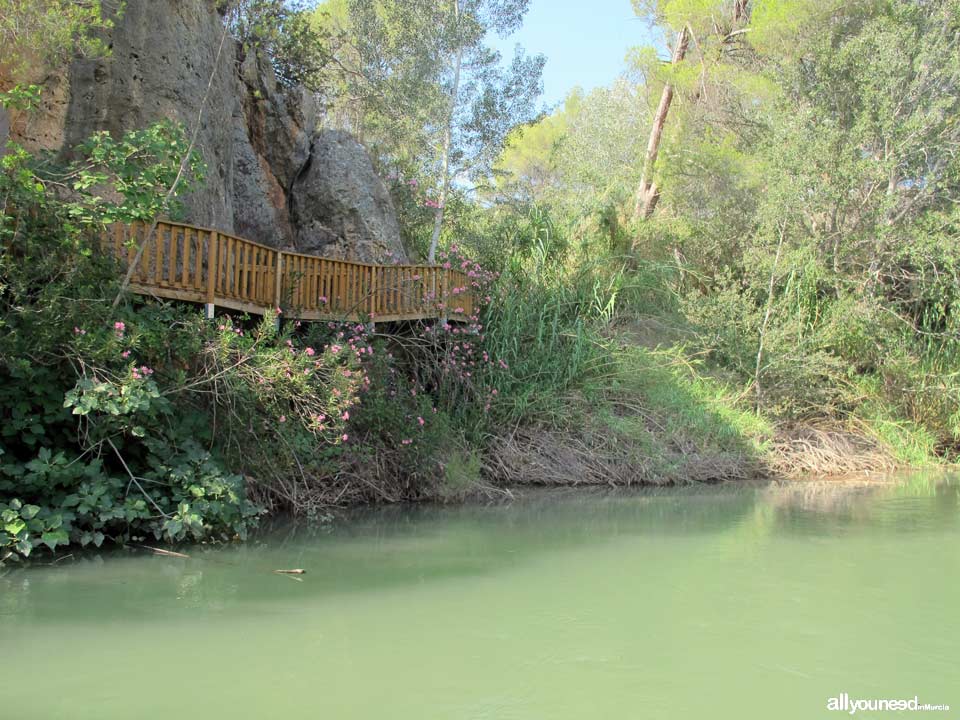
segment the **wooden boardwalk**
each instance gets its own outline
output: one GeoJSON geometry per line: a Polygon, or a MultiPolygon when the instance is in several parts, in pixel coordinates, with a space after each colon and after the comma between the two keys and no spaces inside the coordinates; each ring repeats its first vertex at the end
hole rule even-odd
{"type": "MultiPolygon", "coordinates": [[[[216,306],[257,315],[273,314],[279,306],[284,317],[309,321],[342,320],[383,322],[435,318],[465,320],[475,313],[475,298],[470,278],[461,271],[434,265],[378,265],[285,252],[216,230],[172,222],[161,222],[143,253],[131,281],[130,290],[145,295],[205,304],[211,318],[216,306]]],[[[117,224],[110,225],[102,238],[104,246],[127,267],[151,227],[145,223],[117,224]]]]}

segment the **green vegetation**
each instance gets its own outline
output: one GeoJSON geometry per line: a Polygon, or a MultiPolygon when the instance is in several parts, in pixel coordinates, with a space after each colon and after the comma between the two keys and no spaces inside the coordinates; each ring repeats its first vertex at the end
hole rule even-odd
{"type": "MultiPolygon", "coordinates": [[[[318,515],[336,503],[462,497],[506,482],[622,484],[721,480],[767,473],[833,472],[955,460],[960,443],[960,354],[957,307],[960,218],[960,49],[958,0],[839,3],[662,0],[634,5],[682,44],[669,64],[650,50],[633,53],[629,72],[607,89],[572,93],[562,108],[538,120],[533,109],[543,60],[519,55],[507,71],[487,49],[485,37],[518,25],[527,3],[425,2],[415,14],[402,2],[326,2],[315,8],[253,0],[223,5],[225,23],[250,52],[268,53],[283,84],[304,83],[363,138],[391,183],[409,250],[467,271],[483,310],[463,326],[429,323],[374,333],[368,325],[303,325],[224,317],[205,323],[195,310],[128,298],[114,310],[118,269],[99,253],[94,240],[105,222],[155,217],[180,169],[188,169],[180,193],[203,178],[182,129],[166,122],[116,138],[94,135],[66,166],[11,146],[2,161],[0,244],[0,553],[28,554],[33,547],[156,539],[171,541],[241,538],[264,510],[287,510],[318,515]]],[[[71,30],[52,37],[71,50],[96,51],[82,26],[101,24],[99,4],[87,4],[71,30]]],[[[38,91],[21,85],[2,96],[7,106],[29,107],[38,91]]]]}
{"type": "MultiPolygon", "coordinates": [[[[805,426],[858,437],[865,452],[912,464],[955,458],[958,445],[958,340],[954,293],[957,286],[958,104],[960,7],[956,2],[780,3],[671,2],[637,3],[639,13],[650,13],[669,32],[697,38],[682,62],[664,65],[649,52],[636,52],[633,71],[609,89],[573,94],[562,109],[532,126],[518,128],[501,158],[495,196],[503,206],[536,206],[565,252],[566,275],[551,284],[555,298],[568,295],[586,274],[603,288],[614,268],[624,267],[623,288],[610,294],[610,319],[592,327],[591,343],[605,344],[607,359],[617,357],[618,342],[631,347],[661,398],[673,397],[680,386],[663,377],[665,367],[688,367],[693,382],[726,389],[719,406],[694,392],[670,400],[673,422],[659,423],[673,435],[678,427],[709,435],[683,408],[694,397],[699,415],[719,417],[752,459],[781,468],[777,439],[805,426]],[[647,216],[634,207],[650,122],[648,109],[642,131],[631,108],[654,108],[668,82],[674,94],[652,171],[655,211],[647,216]],[[623,291],[652,277],[659,293],[645,297],[623,291]]],[[[620,388],[636,387],[635,372],[620,365],[608,384],[620,388]]],[[[585,322],[597,301],[584,291],[575,318],[585,322]]],[[[608,415],[602,403],[588,400],[591,414],[608,415]]],[[[577,336],[580,326],[569,322],[560,331],[577,336]]],[[[647,393],[643,408],[659,404],[647,393]]]]}

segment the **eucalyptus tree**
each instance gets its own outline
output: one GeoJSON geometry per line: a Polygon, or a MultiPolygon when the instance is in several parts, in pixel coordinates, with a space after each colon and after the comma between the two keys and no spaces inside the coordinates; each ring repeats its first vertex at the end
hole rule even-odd
{"type": "Polygon", "coordinates": [[[508,63],[486,43],[490,35],[510,36],[521,24],[530,0],[329,0],[318,8],[317,21],[331,26],[346,39],[335,55],[341,69],[339,98],[333,108],[377,155],[407,172],[418,172],[433,188],[429,202],[436,212],[427,256],[434,260],[451,187],[466,187],[489,180],[491,168],[511,128],[537,116],[536,101],[542,89],[543,56],[528,56],[518,48],[508,63]]]}
{"type": "Polygon", "coordinates": [[[428,253],[428,261],[434,261],[443,222],[446,203],[452,181],[460,181],[471,184],[486,180],[512,128],[529,121],[536,115],[536,100],[542,91],[542,71],[546,59],[542,56],[527,57],[518,47],[509,66],[503,67],[500,54],[485,45],[486,36],[493,32],[507,37],[521,25],[529,0],[450,0],[449,31],[446,50],[447,67],[441,82],[447,94],[438,161],[439,167],[434,225],[428,253]]]}

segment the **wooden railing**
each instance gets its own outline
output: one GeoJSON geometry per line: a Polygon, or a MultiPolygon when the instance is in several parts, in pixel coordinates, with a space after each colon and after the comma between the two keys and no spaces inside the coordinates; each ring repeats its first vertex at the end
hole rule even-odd
{"type": "MultiPolygon", "coordinates": [[[[257,314],[271,313],[279,306],[286,317],[307,320],[393,321],[443,317],[462,321],[474,314],[476,305],[470,278],[463,272],[434,265],[376,265],[286,252],[215,230],[172,222],[161,222],[144,250],[131,279],[130,289],[140,294],[203,303],[211,316],[216,306],[257,314]]],[[[128,267],[149,232],[148,223],[123,224],[111,224],[103,238],[103,245],[128,267]]]]}

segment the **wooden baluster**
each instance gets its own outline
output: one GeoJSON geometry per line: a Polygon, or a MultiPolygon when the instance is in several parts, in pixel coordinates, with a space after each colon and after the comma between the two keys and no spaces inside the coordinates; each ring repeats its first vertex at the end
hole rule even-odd
{"type": "Polygon", "coordinates": [[[260,247],[253,244],[250,248],[250,298],[251,302],[257,303],[259,299],[259,274],[258,270],[259,264],[259,257],[260,247]]]}
{"type": "Polygon", "coordinates": [[[298,257],[298,275],[297,298],[297,309],[305,307],[306,290],[307,260],[304,256],[300,255],[298,257]]]}
{"type": "Polygon", "coordinates": [[[318,275],[317,280],[317,306],[320,313],[324,313],[327,309],[323,302],[321,302],[320,297],[325,296],[325,281],[326,265],[323,258],[318,258],[318,266],[317,271],[318,275]]]}
{"type": "MultiPolygon", "coordinates": [[[[169,270],[167,274],[168,280],[168,284],[174,287],[178,286],[177,275],[178,245],[178,237],[180,230],[175,226],[169,226],[169,257],[168,262],[169,266],[169,270]]],[[[157,227],[158,234],[162,234],[166,228],[164,224],[160,223],[157,227]]]]}
{"type": "Polygon", "coordinates": [[[236,298],[238,290],[237,257],[237,239],[231,236],[228,241],[227,254],[226,262],[228,275],[227,279],[226,292],[229,297],[236,298]]]}
{"type": "Polygon", "coordinates": [[[228,272],[227,264],[226,260],[227,256],[227,247],[228,239],[218,234],[217,249],[217,267],[215,293],[219,292],[226,296],[226,287],[228,272]]]}
{"type": "Polygon", "coordinates": [[[142,273],[141,282],[146,285],[150,285],[155,272],[156,262],[156,237],[152,239],[148,238],[148,233],[151,226],[142,224],[138,226],[138,239],[143,243],[144,249],[140,267],[137,269],[142,273]],[[153,259],[154,265],[152,269],[150,263],[153,259]]]}
{"type": "Polygon", "coordinates": [[[341,314],[344,305],[342,296],[343,288],[343,265],[338,259],[334,266],[334,279],[335,289],[334,293],[335,301],[334,310],[337,315],[341,314]]]}
{"type": "Polygon", "coordinates": [[[248,300],[255,303],[257,299],[257,283],[256,266],[258,251],[257,245],[248,245],[247,251],[248,253],[248,300]]]}
{"type": "Polygon", "coordinates": [[[301,292],[302,290],[302,258],[299,254],[292,257],[293,263],[291,282],[293,283],[292,289],[291,302],[293,308],[299,308],[302,304],[301,292]]]}
{"type": "Polygon", "coordinates": [[[353,266],[349,263],[343,263],[343,270],[346,276],[345,292],[346,298],[346,303],[343,309],[349,314],[353,312],[353,308],[354,302],[353,295],[356,290],[355,284],[353,278],[353,266]]]}
{"type": "Polygon", "coordinates": [[[180,275],[180,287],[185,288],[190,287],[190,228],[183,228],[183,266],[180,275]]]}
{"type": "Polygon", "coordinates": [[[255,245],[250,245],[250,263],[249,267],[250,277],[250,301],[256,303],[258,298],[257,287],[258,279],[257,264],[259,253],[259,246],[255,245]]]}
{"type": "Polygon", "coordinates": [[[282,251],[276,251],[275,273],[274,306],[274,310],[281,305],[281,297],[283,277],[283,269],[284,261],[282,251]]]}
{"type": "Polygon", "coordinates": [[[257,302],[264,306],[269,298],[266,292],[267,282],[266,271],[268,250],[262,247],[258,252],[258,275],[259,279],[257,297],[257,302]]]}
{"type": "Polygon", "coordinates": [[[213,319],[215,311],[215,295],[217,272],[217,256],[218,234],[215,230],[209,233],[207,244],[206,285],[206,307],[205,309],[207,318],[213,319]]]}
{"type": "Polygon", "coordinates": [[[331,280],[332,290],[330,300],[331,312],[338,312],[341,306],[339,297],[340,289],[340,270],[341,270],[339,261],[333,261],[331,264],[331,280]]]}
{"type": "Polygon", "coordinates": [[[394,313],[399,314],[401,311],[401,301],[400,272],[399,267],[393,266],[391,275],[393,310],[394,313]]]}
{"type": "Polygon", "coordinates": [[[257,302],[259,298],[257,294],[257,255],[259,248],[255,245],[247,245],[247,252],[249,255],[247,259],[250,276],[250,298],[251,302],[257,302]]]}
{"type": "Polygon", "coordinates": [[[374,321],[378,313],[377,304],[377,266],[372,264],[369,268],[369,279],[368,292],[369,296],[368,301],[368,313],[374,321]]]}
{"type": "Polygon", "coordinates": [[[249,247],[242,239],[238,244],[238,255],[237,259],[238,269],[238,299],[244,301],[248,300],[248,294],[247,287],[248,283],[247,256],[249,251],[249,247]]]}
{"type": "Polygon", "coordinates": [[[203,268],[204,256],[203,252],[204,246],[203,238],[210,233],[207,231],[204,230],[193,233],[196,240],[193,280],[193,290],[204,290],[203,279],[203,268]]]}
{"type": "Polygon", "coordinates": [[[351,264],[352,284],[352,299],[350,307],[352,312],[356,318],[362,320],[366,308],[365,285],[365,276],[366,266],[361,264],[351,264]]]}

